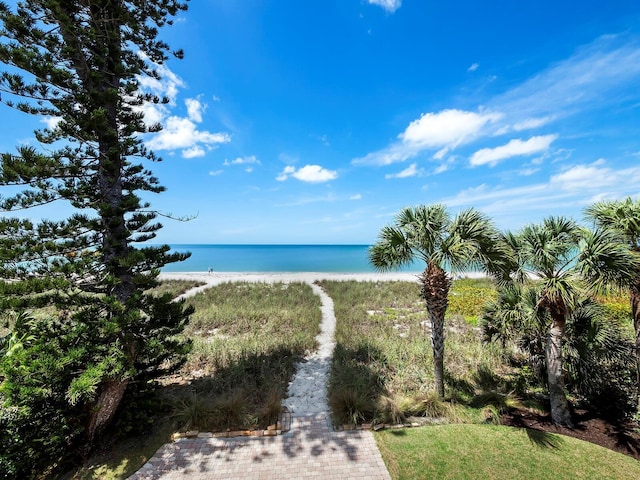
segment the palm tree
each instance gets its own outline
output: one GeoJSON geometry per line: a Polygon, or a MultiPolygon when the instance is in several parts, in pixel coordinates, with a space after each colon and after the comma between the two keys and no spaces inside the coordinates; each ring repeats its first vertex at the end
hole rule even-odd
{"type": "MultiPolygon", "coordinates": [[[[629,391],[627,380],[632,369],[630,355],[633,347],[621,322],[613,321],[607,316],[605,308],[590,296],[580,300],[567,319],[562,349],[564,373],[568,389],[585,398],[594,409],[611,418],[621,418],[636,409],[629,391]]],[[[546,386],[547,377],[545,355],[546,338],[551,324],[551,318],[548,311],[538,307],[539,285],[527,285],[513,284],[499,289],[497,299],[485,305],[480,321],[485,341],[502,341],[503,347],[508,344],[517,348],[518,355],[524,354],[528,366],[532,367],[541,386],[546,386]]]]}
{"type": "Polygon", "coordinates": [[[459,272],[469,268],[480,267],[489,272],[498,271],[500,256],[498,249],[498,233],[488,218],[474,209],[465,210],[452,219],[445,206],[440,203],[428,206],[408,207],[399,212],[393,226],[384,226],[379,234],[377,243],[369,249],[369,258],[371,263],[378,271],[386,271],[408,265],[419,259],[426,263],[426,268],[419,277],[422,297],[425,301],[431,325],[435,384],[437,395],[444,398],[444,319],[448,303],[448,293],[452,283],[452,276],[446,271],[459,272]]]}
{"type": "Polygon", "coordinates": [[[555,424],[573,426],[564,386],[562,355],[562,342],[568,317],[587,295],[603,292],[609,286],[626,284],[639,266],[638,259],[619,238],[612,230],[597,230],[593,232],[580,226],[572,220],[560,217],[549,217],[539,224],[527,226],[518,234],[508,234],[503,238],[511,251],[515,279],[525,283],[535,278],[538,293],[537,307],[546,311],[551,320],[545,348],[548,382],[552,419],[555,424]]]}
{"type": "MultiPolygon", "coordinates": [[[[640,255],[640,201],[628,197],[624,200],[596,202],[585,210],[586,216],[594,221],[595,225],[601,228],[608,228],[617,231],[633,252],[640,255]]],[[[635,342],[638,398],[640,395],[640,271],[638,271],[628,286],[631,309],[635,333],[635,342]]]]}

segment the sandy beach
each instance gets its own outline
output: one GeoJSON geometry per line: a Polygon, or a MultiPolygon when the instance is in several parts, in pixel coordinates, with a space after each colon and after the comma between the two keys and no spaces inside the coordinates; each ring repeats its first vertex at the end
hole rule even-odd
{"type": "MultiPolygon", "coordinates": [[[[341,273],[319,272],[196,272],[169,272],[160,274],[159,280],[195,280],[207,283],[209,285],[215,285],[228,282],[261,282],[266,283],[289,282],[299,282],[312,283],[319,280],[352,281],[416,281],[418,273],[399,273],[395,272],[381,273],[341,273]]],[[[481,278],[487,276],[481,272],[467,272],[457,276],[463,278],[481,278]]]]}

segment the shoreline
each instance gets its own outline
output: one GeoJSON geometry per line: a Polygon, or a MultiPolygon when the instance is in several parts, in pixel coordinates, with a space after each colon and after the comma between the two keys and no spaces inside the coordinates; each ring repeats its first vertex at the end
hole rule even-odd
{"type": "MultiPolygon", "coordinates": [[[[325,272],[219,272],[215,271],[210,273],[204,272],[164,272],[159,275],[158,280],[197,280],[212,285],[229,282],[255,282],[259,283],[294,282],[302,282],[311,283],[321,280],[350,281],[367,281],[371,282],[390,281],[416,281],[421,272],[387,272],[357,273],[325,272]]],[[[464,272],[455,275],[459,278],[483,278],[487,276],[484,272],[464,272]]]]}

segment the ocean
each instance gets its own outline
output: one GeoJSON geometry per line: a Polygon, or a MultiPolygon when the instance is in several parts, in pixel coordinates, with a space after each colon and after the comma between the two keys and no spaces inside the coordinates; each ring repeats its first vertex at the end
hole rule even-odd
{"type": "MultiPolygon", "coordinates": [[[[368,261],[367,253],[369,245],[214,245],[200,244],[182,245],[171,245],[172,251],[181,252],[191,252],[191,257],[184,261],[167,265],[161,271],[166,272],[205,272],[210,269],[221,272],[324,272],[347,273],[369,273],[375,271],[368,261]]],[[[398,271],[409,272],[419,272],[425,267],[417,263],[398,271]]]]}

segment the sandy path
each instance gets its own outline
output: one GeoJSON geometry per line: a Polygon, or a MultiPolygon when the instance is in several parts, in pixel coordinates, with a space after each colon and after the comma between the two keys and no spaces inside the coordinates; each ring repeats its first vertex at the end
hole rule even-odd
{"type": "Polygon", "coordinates": [[[332,358],[335,345],[334,336],[336,322],[332,299],[326,294],[322,288],[315,284],[310,284],[315,294],[319,296],[322,303],[321,309],[322,313],[321,331],[316,338],[318,345],[318,350],[306,356],[304,360],[297,365],[296,373],[288,388],[288,398],[283,402],[289,411],[296,415],[303,415],[321,413],[329,413],[329,408],[327,402],[327,386],[332,358]]]}
{"type": "Polygon", "coordinates": [[[322,273],[230,273],[173,273],[160,275],[162,280],[197,280],[207,284],[191,289],[179,298],[188,298],[216,285],[232,281],[273,283],[278,282],[303,282],[309,284],[315,294],[321,298],[321,317],[320,332],[316,338],[318,349],[308,354],[296,367],[296,372],[288,387],[288,397],[283,402],[285,407],[296,416],[324,413],[329,417],[329,407],[327,401],[327,386],[335,343],[334,336],[336,321],[332,299],[314,282],[323,279],[343,281],[351,280],[364,281],[416,281],[416,274],[344,274],[322,273]]]}

